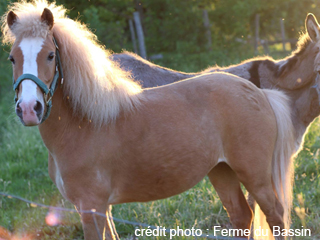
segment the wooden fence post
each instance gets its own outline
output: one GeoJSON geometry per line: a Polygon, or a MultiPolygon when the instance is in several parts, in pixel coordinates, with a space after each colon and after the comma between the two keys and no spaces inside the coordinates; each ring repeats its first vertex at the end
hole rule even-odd
{"type": "Polygon", "coordinates": [[[129,19],[129,26],[131,34],[132,43],[133,45],[133,49],[136,54],[138,54],[137,46],[136,41],[135,31],[134,28],[133,24],[132,19],[129,19]]]}
{"type": "Polygon", "coordinates": [[[133,15],[136,29],[137,33],[137,34],[139,45],[140,56],[145,59],[147,58],[147,55],[145,46],[144,35],[140,19],[139,12],[134,12],[133,15]]]}
{"type": "Polygon", "coordinates": [[[134,2],[136,11],[139,12],[141,24],[144,34],[148,35],[147,34],[144,24],[143,25],[144,19],[144,13],[142,4],[141,0],[133,0],[134,2]]]}
{"type": "Polygon", "coordinates": [[[281,33],[282,39],[283,51],[286,51],[286,47],[285,46],[286,42],[285,37],[285,32],[284,23],[283,19],[280,18],[281,33]]]}
{"type": "Polygon", "coordinates": [[[268,44],[268,40],[261,40],[261,43],[264,49],[265,54],[269,55],[270,54],[268,44]]]}
{"type": "Polygon", "coordinates": [[[209,51],[213,50],[212,49],[212,41],[211,36],[210,23],[208,15],[208,12],[205,8],[203,11],[203,16],[204,26],[206,30],[207,43],[209,51]]]}

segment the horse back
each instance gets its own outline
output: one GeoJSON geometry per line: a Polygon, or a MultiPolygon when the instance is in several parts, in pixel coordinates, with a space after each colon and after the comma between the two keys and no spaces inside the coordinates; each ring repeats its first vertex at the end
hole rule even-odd
{"type": "Polygon", "coordinates": [[[119,64],[122,69],[126,71],[131,73],[132,78],[137,82],[138,82],[145,88],[160,86],[168,84],[184,79],[189,78],[196,75],[195,73],[186,73],[177,71],[167,68],[156,65],[148,61],[133,53],[127,52],[118,54],[114,54],[110,56],[111,59],[119,64]]]}

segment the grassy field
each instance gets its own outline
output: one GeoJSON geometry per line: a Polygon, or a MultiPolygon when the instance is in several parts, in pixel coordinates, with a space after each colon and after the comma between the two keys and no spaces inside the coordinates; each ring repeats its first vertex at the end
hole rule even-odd
{"type": "MultiPolygon", "coordinates": [[[[37,202],[55,206],[68,207],[72,208],[71,204],[64,200],[48,176],[47,167],[47,152],[40,138],[37,128],[26,128],[21,125],[14,114],[13,103],[13,91],[11,91],[11,67],[5,60],[5,54],[1,54],[0,65],[0,191],[20,196],[37,202]]],[[[170,228],[185,228],[207,229],[212,233],[213,226],[218,225],[226,228],[231,227],[226,213],[216,193],[207,178],[206,178],[196,186],[183,194],[163,200],[146,203],[133,203],[114,206],[113,211],[113,217],[170,228]]],[[[312,230],[313,237],[320,239],[320,158],[319,154],[320,140],[319,120],[313,123],[305,140],[304,148],[296,159],[295,164],[296,168],[294,192],[294,206],[292,212],[293,222],[291,228],[299,228],[303,225],[312,230]]],[[[54,227],[47,226],[44,219],[49,210],[30,205],[17,200],[4,197],[0,197],[0,225],[19,236],[29,234],[34,239],[84,239],[78,214],[65,213],[61,215],[62,224],[54,227]]],[[[251,55],[243,53],[235,55],[228,52],[194,54],[188,57],[181,55],[165,55],[164,59],[158,62],[167,67],[185,71],[197,71],[213,64],[226,65],[239,62],[251,55]]],[[[135,228],[130,225],[116,223],[117,230],[121,237],[129,239],[133,234],[135,228]]],[[[162,237],[142,237],[138,239],[165,239],[162,237]]],[[[175,239],[192,239],[180,237],[175,239]]]]}

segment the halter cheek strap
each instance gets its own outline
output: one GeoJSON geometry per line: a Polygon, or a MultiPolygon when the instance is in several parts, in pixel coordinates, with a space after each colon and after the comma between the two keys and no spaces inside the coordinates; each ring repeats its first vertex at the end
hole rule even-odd
{"type": "Polygon", "coordinates": [[[41,121],[41,123],[45,121],[48,118],[51,111],[52,105],[52,99],[53,95],[57,88],[58,84],[58,80],[61,74],[61,86],[63,83],[63,75],[60,57],[59,49],[55,39],[56,38],[52,38],[56,48],[56,63],[55,74],[51,83],[50,88],[47,87],[46,84],[37,77],[35,75],[26,73],[27,74],[22,74],[15,82],[13,77],[13,90],[16,92],[14,100],[15,100],[15,104],[18,100],[18,89],[21,82],[27,79],[28,80],[32,80],[40,88],[44,95],[44,100],[47,108],[46,112],[41,121]]]}

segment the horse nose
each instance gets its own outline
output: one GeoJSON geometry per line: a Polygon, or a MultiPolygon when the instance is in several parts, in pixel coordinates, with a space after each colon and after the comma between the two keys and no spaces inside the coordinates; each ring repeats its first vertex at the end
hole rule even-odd
{"type": "Polygon", "coordinates": [[[22,110],[20,106],[21,101],[19,101],[16,106],[16,113],[19,118],[22,119],[22,110]]]}
{"type": "Polygon", "coordinates": [[[35,111],[38,118],[40,120],[42,115],[43,109],[43,108],[42,104],[38,101],[36,101],[36,104],[34,106],[34,111],[35,111]]]}
{"type": "Polygon", "coordinates": [[[27,102],[23,101],[24,100],[20,100],[17,102],[16,109],[16,113],[20,119],[22,123],[26,126],[31,126],[38,125],[40,122],[42,115],[43,111],[43,107],[40,101],[35,100],[27,102]]]}

